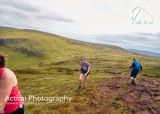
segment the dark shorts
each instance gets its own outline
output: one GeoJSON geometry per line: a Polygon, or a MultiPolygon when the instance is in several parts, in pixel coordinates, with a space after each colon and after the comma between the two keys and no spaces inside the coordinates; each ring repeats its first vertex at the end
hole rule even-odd
{"type": "Polygon", "coordinates": [[[11,113],[8,114],[24,114],[24,105],[21,105],[23,106],[19,108],[15,111],[11,113]]]}
{"type": "Polygon", "coordinates": [[[130,76],[134,78],[136,78],[136,77],[139,72],[137,71],[131,71],[131,72],[130,76]]]}
{"type": "MultiPolygon", "coordinates": [[[[85,71],[81,70],[81,72],[83,75],[87,73],[87,71],[85,71]]],[[[90,72],[86,75],[88,76],[90,72]]]]}

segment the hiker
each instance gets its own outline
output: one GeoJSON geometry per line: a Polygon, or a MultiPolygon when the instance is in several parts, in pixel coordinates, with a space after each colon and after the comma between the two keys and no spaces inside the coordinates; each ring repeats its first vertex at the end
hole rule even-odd
{"type": "Polygon", "coordinates": [[[0,114],[24,114],[24,100],[20,93],[19,88],[18,90],[18,85],[16,76],[10,69],[6,68],[6,56],[4,54],[0,53],[0,114]]]}
{"type": "Polygon", "coordinates": [[[89,74],[90,70],[90,65],[86,58],[84,58],[81,64],[79,69],[80,75],[80,81],[79,88],[82,88],[80,87],[84,88],[85,87],[86,79],[89,74]]]}
{"type": "Polygon", "coordinates": [[[139,62],[134,58],[133,57],[133,61],[130,67],[129,66],[129,70],[131,70],[130,79],[130,84],[136,84],[136,76],[137,76],[140,71],[141,73],[142,67],[143,66],[139,63],[141,62],[139,62]]]}

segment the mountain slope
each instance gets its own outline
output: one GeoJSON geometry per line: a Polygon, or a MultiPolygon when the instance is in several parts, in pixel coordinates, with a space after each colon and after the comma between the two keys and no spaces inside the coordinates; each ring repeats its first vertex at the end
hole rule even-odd
{"type": "Polygon", "coordinates": [[[159,66],[159,60],[158,58],[150,57],[142,56],[144,55],[133,54],[122,49],[114,46],[105,45],[101,45],[90,43],[83,42],[69,39],[59,36],[47,33],[37,31],[7,28],[0,28],[0,48],[4,53],[8,55],[9,62],[9,67],[14,68],[28,67],[43,66],[53,66],[51,67],[58,66],[68,66],[77,67],[82,57],[85,57],[90,58],[89,59],[92,64],[93,68],[104,67],[108,67],[106,66],[113,67],[111,66],[119,67],[119,69],[123,68],[121,69],[127,68],[133,57],[135,57],[139,59],[147,69],[150,69],[150,66],[155,67],[159,66]]]}
{"type": "MultiPolygon", "coordinates": [[[[71,103],[57,103],[57,102],[46,104],[41,104],[36,106],[34,103],[30,104],[27,100],[26,105],[26,114],[55,114],[55,113],[59,114],[74,113],[72,114],[81,113],[91,113],[93,103],[90,104],[91,100],[99,94],[97,89],[102,80],[110,78],[118,75],[119,76],[125,77],[129,76],[128,67],[132,61],[132,58],[136,58],[142,63],[143,67],[143,71],[141,74],[142,77],[154,77],[160,78],[160,58],[148,57],[143,55],[135,54],[128,52],[118,47],[107,45],[102,45],[84,42],[68,39],[64,37],[38,31],[8,28],[0,27],[0,50],[8,56],[8,67],[15,71],[17,75],[19,83],[20,89],[24,97],[28,97],[29,95],[46,96],[62,96],[64,95],[73,97],[71,103]],[[91,73],[88,80],[87,88],[84,90],[77,90],[78,84],[78,72],[79,65],[83,57],[87,57],[91,65],[91,73]],[[84,106],[85,102],[87,104],[84,106]]],[[[117,113],[122,110],[123,114],[129,110],[124,107],[125,103],[120,102],[120,108],[116,111],[111,109],[115,109],[112,105],[108,105],[112,112],[117,113]]],[[[114,103],[119,103],[119,101],[117,102],[114,103]]]]}

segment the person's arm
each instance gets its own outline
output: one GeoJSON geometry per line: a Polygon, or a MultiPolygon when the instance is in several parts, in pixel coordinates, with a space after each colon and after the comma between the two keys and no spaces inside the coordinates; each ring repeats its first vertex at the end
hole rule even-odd
{"type": "Polygon", "coordinates": [[[132,64],[134,64],[133,62],[129,68],[130,71],[132,69],[134,65],[132,64]]]}
{"type": "Polygon", "coordinates": [[[88,62],[89,65],[87,73],[84,75],[87,75],[90,71],[90,64],[88,62]]]}
{"type": "Polygon", "coordinates": [[[88,67],[88,71],[87,71],[86,75],[89,73],[90,69],[90,67],[88,67]]]}
{"type": "Polygon", "coordinates": [[[5,70],[3,74],[2,75],[1,79],[0,80],[0,113],[4,113],[4,108],[6,104],[7,101],[6,100],[7,96],[8,98],[12,89],[12,83],[13,83],[10,77],[11,76],[6,75],[8,74],[6,70],[5,70]]]}
{"type": "Polygon", "coordinates": [[[81,70],[82,64],[81,62],[78,72],[81,73],[81,70]]]}

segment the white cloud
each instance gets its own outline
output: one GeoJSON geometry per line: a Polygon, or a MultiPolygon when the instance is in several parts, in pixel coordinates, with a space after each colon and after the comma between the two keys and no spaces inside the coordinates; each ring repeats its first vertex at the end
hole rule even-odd
{"type": "MultiPolygon", "coordinates": [[[[160,13],[158,12],[160,9],[158,0],[113,0],[74,0],[16,0],[0,0],[0,26],[6,26],[22,28],[27,28],[40,30],[53,33],[67,36],[76,38],[82,35],[88,36],[88,34],[98,35],[107,34],[125,34],[146,33],[160,33],[160,13]],[[154,19],[153,24],[133,24],[131,19],[132,15],[132,10],[136,7],[140,7],[144,9],[152,15],[154,19]]],[[[141,13],[140,16],[144,16],[141,13]]],[[[154,41],[153,44],[155,47],[154,41]]],[[[126,39],[130,41],[132,40],[126,39]]],[[[148,39],[152,40],[151,38],[148,39]]],[[[159,36],[158,39],[159,41],[159,36]]],[[[156,44],[158,47],[157,43],[156,44]]]]}

